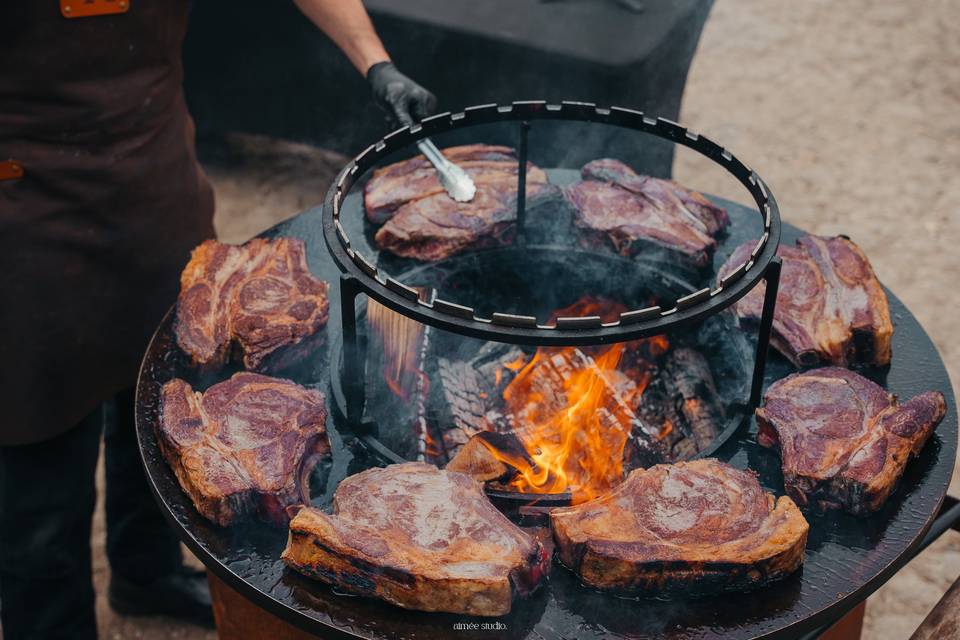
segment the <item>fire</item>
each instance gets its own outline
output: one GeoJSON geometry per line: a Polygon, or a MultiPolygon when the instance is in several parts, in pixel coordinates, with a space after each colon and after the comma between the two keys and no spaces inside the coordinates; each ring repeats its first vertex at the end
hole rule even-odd
{"type": "MultiPolygon", "coordinates": [[[[527,455],[505,452],[484,441],[494,457],[516,470],[509,488],[526,493],[570,493],[574,503],[589,500],[610,490],[622,481],[624,453],[635,419],[632,410],[650,380],[650,372],[642,368],[644,360],[636,357],[637,362],[624,363],[624,356],[630,352],[653,356],[663,353],[670,346],[665,337],[659,336],[647,340],[586,350],[574,347],[540,348],[528,362],[511,362],[504,367],[517,373],[502,392],[505,406],[516,419],[516,435],[527,455]]],[[[583,300],[554,315],[609,315],[609,306],[598,308],[600,301],[583,300]]]]}

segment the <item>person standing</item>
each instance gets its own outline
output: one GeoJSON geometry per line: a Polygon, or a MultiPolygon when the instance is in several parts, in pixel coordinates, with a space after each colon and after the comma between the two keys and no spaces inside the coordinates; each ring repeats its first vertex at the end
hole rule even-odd
{"type": "MultiPolygon", "coordinates": [[[[134,380],[149,337],[178,291],[178,276],[193,247],[213,235],[214,196],[195,155],[194,128],[183,97],[180,50],[188,22],[190,0],[20,0],[6,4],[0,29],[0,213],[0,391],[4,413],[0,426],[0,618],[5,638],[96,638],[89,531],[96,497],[94,474],[103,435],[106,475],[107,553],[111,568],[110,605],[121,614],[164,614],[204,624],[213,621],[205,577],[183,566],[179,543],[152,499],[140,462],[133,424],[134,380]]],[[[335,42],[370,83],[374,98],[399,122],[422,118],[433,112],[434,96],[394,68],[359,0],[295,0],[302,11],[335,42]]]]}

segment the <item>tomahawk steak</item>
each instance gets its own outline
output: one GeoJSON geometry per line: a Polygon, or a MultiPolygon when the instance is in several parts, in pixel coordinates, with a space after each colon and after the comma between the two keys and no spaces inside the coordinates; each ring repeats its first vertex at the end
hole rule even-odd
{"type": "Polygon", "coordinates": [[[808,529],[806,521],[789,497],[776,498],[763,490],[754,475],[709,458],[634,470],[622,484],[605,496],[576,506],[552,510],[550,519],[561,561],[591,587],[621,591],[658,592],[675,588],[694,593],[751,588],[785,577],[802,564],[808,529]]]}
{"type": "MultiPolygon", "coordinates": [[[[893,328],[886,295],[869,261],[857,245],[845,237],[823,237],[807,235],[798,239],[796,247],[780,246],[777,252],[783,261],[775,311],[771,344],[796,365],[833,364],[844,366],[855,363],[883,365],[890,363],[893,328]]],[[[761,282],[736,304],[736,312],[740,318],[756,323],[761,318],[766,283],[761,282]]],[[[755,242],[748,242],[736,248],[720,270],[717,278],[722,278],[749,260],[755,242]]]]}
{"type": "Polygon", "coordinates": [[[725,210],[712,204],[702,195],[671,181],[640,175],[621,162],[610,159],[600,159],[587,163],[581,170],[582,180],[565,188],[564,193],[574,210],[574,226],[581,245],[587,248],[606,248],[624,256],[638,255],[664,257],[700,268],[708,265],[716,245],[715,237],[728,227],[729,219],[725,210]]]}
{"type": "Polygon", "coordinates": [[[789,376],[771,385],[764,397],[764,405],[756,411],[759,428],[758,441],[761,445],[778,449],[781,455],[785,486],[788,493],[798,504],[821,510],[840,508],[856,515],[864,515],[880,508],[894,490],[909,459],[919,453],[944,415],[946,408],[944,396],[938,391],[924,392],[901,405],[879,385],[845,368],[827,367],[789,376]]]}
{"type": "MultiPolygon", "coordinates": [[[[485,145],[467,145],[444,149],[444,155],[462,167],[474,180],[477,190],[473,200],[463,203],[453,200],[440,185],[435,171],[422,155],[376,170],[364,190],[364,202],[368,218],[375,223],[383,223],[374,236],[379,248],[399,256],[425,261],[437,261],[465,250],[505,245],[511,243],[515,232],[518,159],[511,148],[485,145]]],[[[554,200],[560,201],[559,189],[549,184],[543,171],[528,163],[526,179],[527,208],[534,208],[542,203],[554,200]]]]}
{"type": "Polygon", "coordinates": [[[178,345],[199,364],[221,363],[228,356],[231,345],[236,344],[242,352],[244,365],[249,369],[258,369],[267,357],[283,347],[297,343],[321,329],[326,323],[328,315],[328,284],[309,273],[303,240],[291,238],[264,239],[256,238],[243,245],[235,246],[208,240],[197,247],[181,276],[181,292],[178,300],[176,330],[178,345]]]}
{"type": "Polygon", "coordinates": [[[243,371],[200,394],[182,379],[174,379],[164,385],[161,392],[160,448],[183,488],[201,514],[218,525],[227,526],[244,516],[256,514],[260,519],[279,525],[287,521],[287,508],[308,501],[306,475],[316,460],[330,452],[325,430],[326,413],[323,394],[289,381],[243,371]]]}
{"type": "Polygon", "coordinates": [[[551,562],[542,545],[503,516],[487,499],[479,484],[464,474],[443,471],[425,463],[405,463],[367,470],[343,480],[335,492],[332,516],[313,508],[302,509],[291,521],[288,545],[282,556],[289,567],[351,593],[378,597],[401,607],[426,611],[444,611],[466,615],[497,616],[510,612],[514,596],[526,596],[537,588],[548,571],[551,562]]]}

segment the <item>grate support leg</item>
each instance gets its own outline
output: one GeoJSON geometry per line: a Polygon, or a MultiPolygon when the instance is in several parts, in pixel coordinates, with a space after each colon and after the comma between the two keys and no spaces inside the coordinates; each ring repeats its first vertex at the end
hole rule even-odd
{"type": "Polygon", "coordinates": [[[765,369],[768,355],[777,295],[782,267],[782,262],[779,256],[774,256],[764,272],[765,292],[761,319],[759,327],[757,346],[750,398],[750,407],[755,408],[759,406],[762,398],[765,369]]]}

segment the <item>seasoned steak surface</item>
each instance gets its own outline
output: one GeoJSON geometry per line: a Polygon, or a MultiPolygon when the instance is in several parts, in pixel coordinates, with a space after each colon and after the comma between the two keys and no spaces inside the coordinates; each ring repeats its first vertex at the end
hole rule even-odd
{"type": "Polygon", "coordinates": [[[621,162],[611,159],[600,159],[587,163],[581,170],[582,180],[565,188],[565,196],[574,209],[574,224],[581,245],[587,248],[606,248],[625,256],[663,254],[670,258],[699,267],[708,265],[716,245],[715,237],[728,227],[729,219],[725,210],[712,204],[702,195],[671,181],[640,175],[621,162]]]}
{"type": "Polygon", "coordinates": [[[311,274],[307,265],[303,240],[291,238],[266,239],[256,238],[240,246],[223,244],[213,240],[206,241],[196,248],[181,276],[181,292],[178,300],[176,330],[178,345],[199,364],[217,363],[225,359],[232,343],[242,349],[244,366],[256,370],[270,354],[285,346],[297,343],[326,325],[328,313],[328,284],[311,274]]]}
{"type": "MultiPolygon", "coordinates": [[[[778,253],[783,262],[774,320],[772,342],[775,348],[797,365],[832,364],[843,366],[855,363],[882,365],[890,363],[893,328],[886,295],[870,263],[858,246],[847,238],[806,235],[799,239],[796,246],[779,246],[778,253]]],[[[756,322],[761,318],[765,284],[761,282],[735,305],[739,317],[756,322]]],[[[736,248],[717,275],[720,279],[748,260],[755,243],[749,242],[736,248]]]]}
{"type": "MultiPolygon", "coordinates": [[[[463,168],[473,179],[477,188],[474,198],[469,202],[463,203],[453,200],[440,185],[435,170],[423,156],[417,156],[376,170],[364,190],[365,212],[372,223],[384,225],[375,233],[375,241],[380,248],[399,256],[425,261],[437,261],[464,250],[505,245],[513,241],[516,222],[518,160],[513,148],[476,144],[443,149],[445,156],[463,168]]],[[[528,163],[526,195],[528,209],[551,198],[560,201],[559,189],[548,184],[545,172],[528,163]]]]}
{"type": "Polygon", "coordinates": [[[821,510],[840,508],[856,515],[865,515],[880,508],[895,488],[909,459],[919,453],[946,412],[945,400],[941,392],[926,392],[901,404],[880,386],[852,371],[836,367],[827,367],[789,376],[770,386],[764,398],[764,405],[756,411],[759,428],[758,443],[780,450],[786,491],[798,504],[821,510]]]}
{"type": "Polygon", "coordinates": [[[603,497],[576,506],[554,510],[550,516],[554,537],[562,562],[590,586],[629,592],[680,588],[693,593],[748,588],[781,578],[796,570],[801,565],[809,526],[789,497],[776,498],[762,490],[753,472],[739,470],[711,458],[634,470],[620,486],[603,497]]]}
{"type": "Polygon", "coordinates": [[[406,463],[364,471],[341,482],[336,491],[332,516],[312,508],[302,509],[290,523],[290,539],[282,557],[294,569],[352,593],[375,596],[404,608],[488,616],[504,615],[510,611],[515,596],[524,596],[536,589],[549,569],[549,559],[541,544],[510,522],[488,501],[479,484],[464,474],[443,471],[425,463],[406,463]]]}
{"type": "MultiPolygon", "coordinates": [[[[375,170],[371,179],[364,188],[364,205],[367,218],[375,224],[382,224],[392,217],[401,206],[409,202],[445,192],[439,181],[435,168],[422,154],[375,170]]],[[[499,182],[511,176],[515,187],[518,162],[515,151],[511,147],[477,144],[444,148],[442,152],[447,159],[461,167],[471,178],[477,186],[492,182],[499,182]]]]}
{"type": "Polygon", "coordinates": [[[254,514],[266,521],[280,525],[287,521],[286,508],[306,501],[302,476],[317,457],[330,452],[325,430],[326,413],[323,394],[288,381],[243,371],[201,393],[195,392],[187,382],[176,378],[162,387],[159,438],[162,453],[199,512],[213,522],[225,527],[243,516],[254,514]]]}

